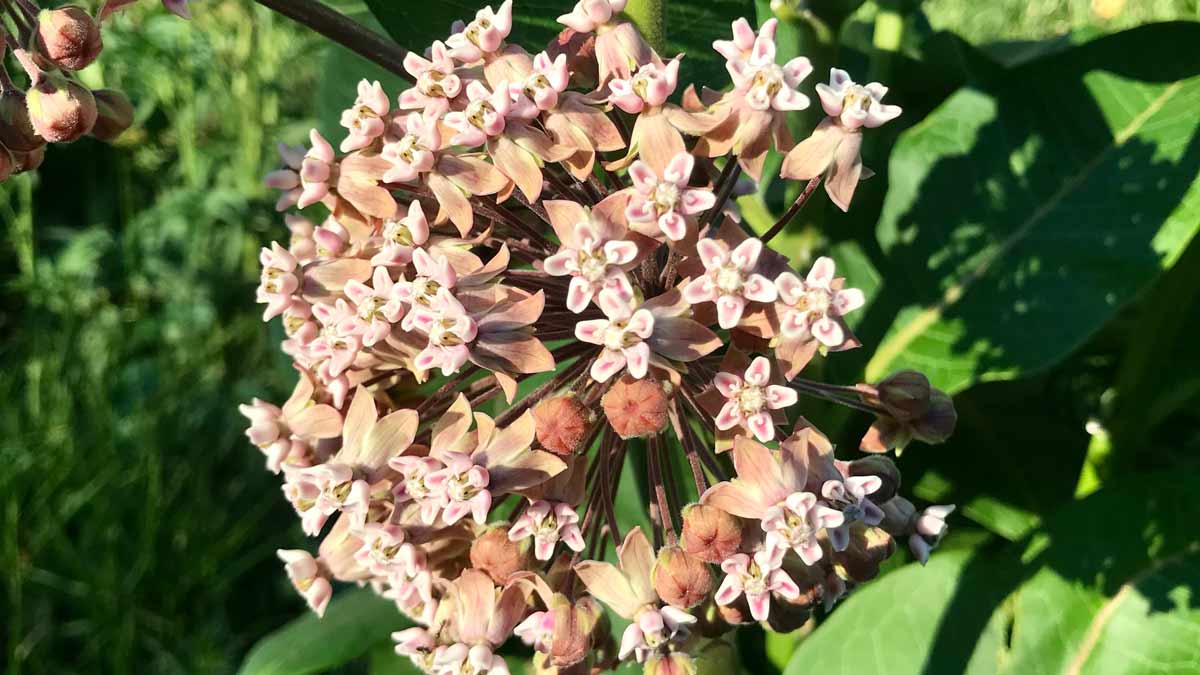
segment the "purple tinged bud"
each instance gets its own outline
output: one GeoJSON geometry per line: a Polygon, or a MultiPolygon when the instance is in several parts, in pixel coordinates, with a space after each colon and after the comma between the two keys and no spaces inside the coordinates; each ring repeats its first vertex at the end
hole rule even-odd
{"type": "Polygon", "coordinates": [[[91,131],[92,136],[102,141],[112,142],[131,126],[134,118],[134,107],[126,96],[119,91],[108,89],[99,89],[92,92],[96,102],[97,110],[97,119],[91,131]]]}
{"type": "Polygon", "coordinates": [[[878,490],[870,494],[870,499],[873,503],[880,504],[891,500],[897,493],[901,485],[901,474],[895,463],[891,458],[881,455],[873,455],[851,461],[848,466],[848,475],[852,477],[857,476],[875,476],[881,479],[882,483],[878,490]]]}
{"type": "Polygon", "coordinates": [[[912,423],[912,435],[919,440],[931,444],[942,443],[952,435],[957,423],[957,414],[951,397],[943,392],[934,389],[929,408],[918,420],[912,423]]]}
{"type": "Polygon", "coordinates": [[[660,551],[652,573],[653,585],[660,598],[669,604],[678,608],[688,610],[698,605],[706,599],[712,589],[713,581],[711,570],[703,561],[690,555],[679,547],[665,547],[660,551]]]}
{"type": "Polygon", "coordinates": [[[17,174],[35,170],[40,167],[44,159],[45,153],[45,144],[33,150],[26,152],[12,152],[16,165],[14,173],[17,174]]]}
{"type": "Polygon", "coordinates": [[[859,583],[864,583],[878,576],[881,564],[895,552],[895,543],[891,536],[880,528],[867,526],[861,523],[856,523],[850,528],[849,544],[845,550],[833,552],[834,567],[840,577],[859,583]]]}
{"type": "Polygon", "coordinates": [[[73,71],[80,70],[91,64],[101,52],[102,42],[99,25],[85,10],[77,6],[66,6],[54,10],[44,9],[39,13],[36,40],[37,48],[41,56],[60,68],[73,71]]]}
{"type": "Polygon", "coordinates": [[[907,370],[898,372],[886,378],[876,386],[879,402],[898,420],[906,422],[918,419],[929,409],[931,395],[933,390],[926,376],[916,371],[907,370]]]}
{"type": "Polygon", "coordinates": [[[30,120],[25,93],[13,87],[0,92],[0,143],[15,153],[32,151],[45,145],[46,141],[36,132],[30,120]]]}
{"type": "Polygon", "coordinates": [[[57,143],[74,141],[90,131],[96,122],[97,114],[96,102],[91,92],[83,85],[58,74],[47,74],[42,81],[27,92],[27,105],[30,121],[38,134],[48,142],[57,143]]]}

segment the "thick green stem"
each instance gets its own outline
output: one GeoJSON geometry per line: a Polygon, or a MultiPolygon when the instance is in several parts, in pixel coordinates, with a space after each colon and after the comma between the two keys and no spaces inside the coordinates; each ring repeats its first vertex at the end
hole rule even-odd
{"type": "Polygon", "coordinates": [[[661,55],[666,56],[666,10],[667,0],[629,0],[624,11],[641,32],[649,44],[661,55]]]}

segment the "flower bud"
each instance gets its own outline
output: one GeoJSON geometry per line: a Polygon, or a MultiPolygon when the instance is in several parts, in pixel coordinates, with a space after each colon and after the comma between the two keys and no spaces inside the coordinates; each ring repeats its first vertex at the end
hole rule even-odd
{"type": "Polygon", "coordinates": [[[319,557],[333,578],[342,581],[360,581],[369,578],[370,574],[357,560],[355,555],[361,548],[363,544],[362,540],[352,532],[352,518],[347,514],[342,514],[336,521],[319,545],[319,557]]]}
{"type": "Polygon", "coordinates": [[[102,141],[109,142],[113,141],[132,125],[134,114],[134,109],[128,98],[119,91],[107,89],[99,89],[92,92],[97,104],[97,119],[91,131],[92,136],[102,141]]]}
{"type": "Polygon", "coordinates": [[[934,389],[928,410],[917,420],[912,424],[912,432],[914,437],[926,443],[935,444],[944,442],[953,432],[956,426],[957,414],[951,397],[943,392],[934,389]]]}
{"type": "Polygon", "coordinates": [[[908,370],[895,373],[882,381],[876,387],[879,402],[887,409],[892,416],[901,421],[911,421],[920,418],[929,408],[932,389],[928,379],[920,372],[908,370]]]}
{"type": "Polygon", "coordinates": [[[624,439],[643,437],[658,433],[666,426],[669,397],[661,384],[649,378],[637,379],[626,376],[616,382],[602,398],[601,403],[610,425],[624,439]]]}
{"type": "Polygon", "coordinates": [[[788,600],[777,595],[772,598],[771,612],[768,617],[767,622],[771,630],[778,633],[790,633],[804,627],[812,617],[813,603],[808,601],[808,597],[804,596],[797,600],[788,600]]]}
{"type": "Polygon", "coordinates": [[[12,152],[15,163],[14,173],[17,174],[35,170],[40,167],[44,160],[45,152],[45,144],[31,151],[25,152],[12,152]]]}
{"type": "Polygon", "coordinates": [[[30,121],[25,92],[14,88],[10,88],[0,92],[0,143],[15,153],[32,151],[45,145],[46,141],[37,134],[30,121]]]}
{"type": "Polygon", "coordinates": [[[682,513],[683,524],[681,542],[683,549],[693,556],[706,562],[718,564],[736,553],[742,542],[742,524],[736,517],[718,508],[702,504],[695,504],[685,507],[682,513]]]}
{"type": "Polygon", "coordinates": [[[894,537],[904,536],[914,531],[915,523],[917,516],[917,511],[914,505],[904,497],[898,496],[879,505],[884,514],[884,519],[879,525],[894,537]]]}
{"type": "Polygon", "coordinates": [[[77,6],[66,6],[53,10],[46,9],[39,12],[36,44],[40,55],[52,62],[57,67],[73,71],[82,69],[94,61],[102,49],[102,41],[99,27],[95,20],[83,9],[77,6]]]}
{"type": "Polygon", "coordinates": [[[74,141],[90,131],[95,123],[97,115],[96,102],[91,92],[81,84],[58,74],[50,74],[27,92],[27,105],[30,121],[38,134],[48,142],[56,143],[74,141]]]}
{"type": "Polygon", "coordinates": [[[833,552],[834,567],[840,576],[858,583],[865,583],[878,575],[881,564],[895,552],[895,543],[891,536],[880,528],[867,526],[860,522],[851,525],[849,543],[845,550],[833,552]]]}
{"type": "Polygon", "coordinates": [[[497,527],[489,530],[472,543],[470,551],[470,558],[472,566],[488,574],[495,583],[504,585],[513,574],[528,568],[530,556],[530,548],[527,540],[520,542],[513,542],[509,540],[506,527],[497,527]]]}
{"type": "Polygon", "coordinates": [[[643,675],[697,675],[697,670],[695,660],[687,654],[680,652],[673,652],[668,654],[657,654],[649,658],[644,665],[643,675]]]}
{"type": "Polygon", "coordinates": [[[882,503],[891,500],[897,493],[901,485],[901,473],[892,458],[880,455],[873,455],[849,462],[849,476],[875,476],[880,478],[882,482],[881,487],[870,495],[871,502],[882,503]]]}
{"type": "Polygon", "coordinates": [[[574,395],[564,395],[539,402],[532,410],[535,423],[537,439],[543,448],[560,455],[570,455],[578,450],[585,437],[591,420],[589,412],[574,395]]]}
{"type": "Polygon", "coordinates": [[[599,629],[607,631],[606,617],[603,610],[597,602],[589,596],[584,596],[572,604],[564,595],[556,594],[549,605],[554,615],[554,637],[551,644],[550,656],[552,664],[562,673],[568,668],[586,662],[592,651],[593,639],[599,629]]]}
{"type": "Polygon", "coordinates": [[[698,605],[706,599],[712,589],[713,577],[708,565],[699,559],[690,555],[678,547],[665,547],[660,552],[652,572],[653,585],[660,598],[672,606],[686,610],[698,605]]]}

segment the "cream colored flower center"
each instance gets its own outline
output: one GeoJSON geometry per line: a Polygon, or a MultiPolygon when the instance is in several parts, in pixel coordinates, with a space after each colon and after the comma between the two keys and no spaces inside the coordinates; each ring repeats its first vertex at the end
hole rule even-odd
{"type": "Polygon", "coordinates": [[[854,84],[847,89],[843,96],[843,105],[844,109],[852,109],[856,107],[865,112],[869,107],[872,102],[872,98],[865,88],[859,84],[854,84]]]}
{"type": "Polygon", "coordinates": [[[608,262],[603,250],[599,248],[591,250],[580,250],[577,263],[580,272],[580,276],[589,281],[594,283],[602,281],[606,276],[608,266],[608,262]]]}
{"type": "Polygon", "coordinates": [[[604,332],[604,345],[607,349],[614,350],[620,350],[641,342],[641,338],[636,334],[627,330],[627,323],[624,321],[612,321],[604,332]]]}
{"type": "Polygon", "coordinates": [[[413,299],[414,304],[418,304],[428,307],[440,288],[440,284],[436,281],[428,277],[418,276],[411,282],[413,299]]]}
{"type": "Polygon", "coordinates": [[[741,290],[744,282],[742,271],[732,263],[728,263],[718,270],[715,276],[715,281],[716,285],[721,292],[726,295],[737,295],[741,290]]]}
{"type": "Polygon", "coordinates": [[[736,399],[740,408],[744,413],[749,414],[757,413],[765,406],[766,402],[765,394],[762,388],[757,386],[749,385],[739,391],[736,395],[736,399]]]}
{"type": "Polygon", "coordinates": [[[482,129],[487,121],[487,115],[496,113],[494,107],[486,100],[478,100],[470,103],[465,110],[465,114],[469,122],[476,127],[482,129]]]}
{"type": "Polygon", "coordinates": [[[436,70],[428,70],[420,75],[417,82],[418,90],[424,95],[430,97],[444,97],[446,93],[442,85],[442,81],[446,78],[445,74],[436,70]]]}
{"type": "Polygon", "coordinates": [[[429,337],[430,343],[439,346],[445,347],[458,346],[464,344],[464,339],[458,334],[457,329],[458,321],[443,318],[434,320],[430,326],[429,337]]]}
{"type": "Polygon", "coordinates": [[[402,246],[413,246],[415,242],[413,235],[407,225],[400,221],[396,220],[390,220],[385,223],[383,231],[384,238],[391,243],[402,246]]]}
{"type": "Polygon", "coordinates": [[[680,191],[678,186],[673,183],[664,181],[658,183],[654,189],[653,196],[653,200],[656,210],[659,215],[672,211],[676,208],[680,198],[680,191]]]}

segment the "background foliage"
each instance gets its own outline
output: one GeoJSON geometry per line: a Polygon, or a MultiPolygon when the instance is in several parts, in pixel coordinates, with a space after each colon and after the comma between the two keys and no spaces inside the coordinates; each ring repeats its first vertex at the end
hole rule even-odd
{"type": "MultiPolygon", "coordinates": [[[[944,447],[914,447],[900,460],[906,480],[923,500],[960,503],[951,536],[927,568],[898,563],[804,638],[743,631],[739,652],[746,673],[862,672],[933,673],[1179,673],[1200,671],[1196,484],[1200,469],[1200,246],[1194,242],[1199,221],[1200,25],[1149,23],[1200,17],[1196,0],[881,1],[811,0],[823,26],[797,22],[780,28],[788,49],[812,55],[819,74],[834,62],[887,82],[907,114],[872,139],[866,160],[880,175],[863,185],[849,217],[817,201],[787,236],[785,251],[800,266],[828,251],[873,301],[856,327],[868,348],[829,363],[821,377],[849,381],[913,365],[956,394],[960,431],[944,447]]],[[[276,482],[243,438],[235,404],[256,395],[280,400],[291,382],[274,327],[264,329],[253,301],[258,247],[283,232],[259,177],[274,164],[273,140],[300,141],[313,123],[329,128],[366,66],[245,0],[207,0],[188,25],[151,6],[134,8],[108,25],[104,58],[84,74],[90,84],[122,88],[138,106],[137,124],[114,149],[87,140],[51,151],[39,176],[0,185],[1,246],[0,373],[0,569],[1,656],[4,672],[233,672],[245,660],[246,672],[299,673],[343,666],[357,672],[404,672],[379,644],[396,618],[366,594],[343,592],[324,623],[304,617],[251,650],[251,646],[301,612],[273,556],[274,548],[303,544],[276,482]]],[[[670,48],[689,50],[690,76],[717,83],[706,47],[734,15],[754,12],[752,0],[671,1],[670,48]]],[[[370,3],[382,26],[410,45],[439,36],[463,4],[370,3]]],[[[782,210],[790,187],[776,184],[742,200],[744,214],[759,227],[782,210]]],[[[816,408],[808,413],[849,449],[868,421],[816,408]]],[[[540,8],[525,35],[544,40],[567,0],[524,0],[540,8]]],[[[338,7],[369,19],[368,7],[339,1],[338,7]]]]}

